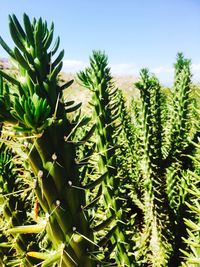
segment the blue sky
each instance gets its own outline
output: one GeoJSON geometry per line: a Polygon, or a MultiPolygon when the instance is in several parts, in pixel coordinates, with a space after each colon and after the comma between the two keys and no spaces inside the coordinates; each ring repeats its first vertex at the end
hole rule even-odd
{"type": "MultiPolygon", "coordinates": [[[[173,72],[172,67],[178,52],[183,52],[186,57],[191,59],[193,64],[192,67],[195,80],[200,80],[200,0],[90,0],[59,0],[55,1],[51,0],[37,0],[33,1],[29,0],[13,0],[9,1],[2,1],[0,8],[0,35],[12,48],[13,44],[9,36],[8,27],[8,15],[13,13],[21,20],[23,13],[27,13],[31,18],[40,16],[48,22],[54,21],[55,25],[55,35],[61,36],[61,48],[65,49],[64,71],[77,71],[87,65],[89,56],[93,49],[98,49],[105,50],[109,58],[110,65],[114,74],[118,74],[137,75],[139,71],[142,67],[147,67],[158,76],[163,83],[168,83],[172,80],[173,72]]],[[[6,57],[5,53],[0,47],[0,57],[6,57]]]]}

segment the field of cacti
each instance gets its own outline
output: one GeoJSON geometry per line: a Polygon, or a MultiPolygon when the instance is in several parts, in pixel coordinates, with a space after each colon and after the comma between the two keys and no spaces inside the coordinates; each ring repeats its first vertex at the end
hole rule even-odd
{"type": "Polygon", "coordinates": [[[140,96],[126,101],[122,91],[115,85],[106,54],[100,51],[93,51],[90,60],[90,66],[76,75],[80,84],[85,87],[85,95],[90,91],[89,107],[85,111],[72,95],[69,100],[65,93],[72,84],[73,80],[63,83],[59,78],[63,63],[64,51],[59,51],[60,38],[54,39],[54,25],[40,19],[31,21],[25,13],[21,24],[15,15],[9,16],[9,30],[15,46],[12,50],[0,36],[0,44],[6,51],[16,69],[14,73],[4,70],[0,70],[0,220],[0,266],[27,267],[33,266],[82,267],[112,266],[125,267],[200,267],[200,123],[199,96],[192,83],[191,62],[180,52],[174,65],[174,84],[168,91],[164,90],[155,76],[146,69],[141,70],[139,79],[135,84],[140,96]]]}

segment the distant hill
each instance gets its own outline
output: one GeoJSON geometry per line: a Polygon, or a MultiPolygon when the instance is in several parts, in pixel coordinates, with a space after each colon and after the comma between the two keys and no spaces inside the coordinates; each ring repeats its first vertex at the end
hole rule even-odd
{"type": "MultiPolygon", "coordinates": [[[[89,90],[80,85],[80,84],[77,78],[76,74],[61,73],[61,80],[63,84],[65,82],[63,81],[68,81],[74,79],[74,81],[70,88],[66,89],[65,94],[66,98],[70,100],[75,100],[83,103],[83,106],[87,105],[88,102],[91,96],[91,94],[89,90]]],[[[134,96],[139,96],[139,91],[135,88],[134,83],[136,82],[137,78],[133,76],[129,76],[123,75],[125,76],[114,76],[114,80],[116,87],[117,87],[122,90],[127,100],[129,100],[134,96]]]]}

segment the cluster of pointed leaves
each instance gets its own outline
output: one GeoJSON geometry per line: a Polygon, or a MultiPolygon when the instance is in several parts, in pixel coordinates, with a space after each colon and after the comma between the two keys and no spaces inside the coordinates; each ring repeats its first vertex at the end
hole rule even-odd
{"type": "Polygon", "coordinates": [[[3,80],[0,81],[0,109],[1,113],[0,120],[10,122],[15,124],[16,130],[24,132],[40,132],[50,124],[50,119],[53,115],[58,104],[59,96],[63,89],[69,86],[73,82],[71,81],[62,86],[58,86],[57,81],[57,77],[63,65],[62,61],[64,54],[63,49],[55,58],[55,55],[59,48],[60,38],[57,38],[53,47],[51,49],[51,45],[53,40],[54,28],[53,23],[48,30],[47,21],[43,22],[41,18],[37,20],[34,18],[32,23],[28,16],[24,13],[24,27],[22,27],[15,15],[9,17],[9,27],[12,38],[16,46],[12,49],[8,47],[4,40],[0,36],[0,43],[9,55],[12,62],[18,71],[17,77],[4,72],[1,69],[0,74],[13,85],[3,85],[3,80]]]}

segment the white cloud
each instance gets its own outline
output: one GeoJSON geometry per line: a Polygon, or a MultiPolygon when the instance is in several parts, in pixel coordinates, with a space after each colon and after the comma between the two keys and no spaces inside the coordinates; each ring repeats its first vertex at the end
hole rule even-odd
{"type": "Polygon", "coordinates": [[[75,73],[79,71],[84,69],[87,65],[86,63],[80,60],[79,60],[73,59],[75,60],[64,60],[63,63],[63,71],[67,73],[75,73]]]}
{"type": "Polygon", "coordinates": [[[138,71],[135,67],[134,64],[124,63],[121,63],[117,64],[110,64],[111,70],[112,73],[118,75],[134,75],[139,72],[138,71]]]}
{"type": "MultiPolygon", "coordinates": [[[[174,73],[174,69],[173,67],[159,66],[161,67],[152,68],[151,71],[152,72],[156,74],[165,74],[169,73],[170,74],[174,73]]],[[[191,70],[193,74],[198,74],[196,73],[200,74],[200,64],[192,64],[191,66],[191,70]]]]}
{"type": "Polygon", "coordinates": [[[152,72],[155,74],[163,74],[168,73],[166,74],[173,73],[173,68],[171,67],[159,66],[161,67],[152,68],[151,71],[152,72]]]}
{"type": "Polygon", "coordinates": [[[192,72],[193,76],[193,81],[195,82],[199,82],[200,80],[200,64],[192,64],[191,67],[192,72]]]}
{"type": "Polygon", "coordinates": [[[192,72],[200,72],[200,64],[192,64],[191,66],[192,72]]]}
{"type": "MultiPolygon", "coordinates": [[[[173,81],[173,77],[174,69],[173,67],[159,66],[161,67],[153,68],[152,67],[151,72],[154,73],[163,84],[172,85],[173,81]]],[[[192,78],[194,82],[200,81],[200,64],[192,64],[191,67],[191,71],[193,76],[192,78]]]]}

